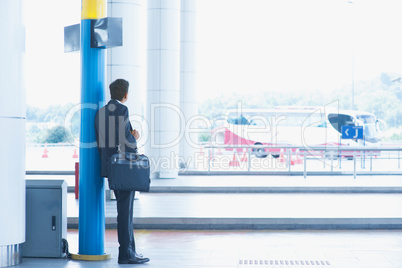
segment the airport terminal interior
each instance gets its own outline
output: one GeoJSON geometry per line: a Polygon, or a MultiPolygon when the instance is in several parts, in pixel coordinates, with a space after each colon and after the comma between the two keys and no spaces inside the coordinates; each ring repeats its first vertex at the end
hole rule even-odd
{"type": "Polygon", "coordinates": [[[324,267],[343,268],[402,268],[402,94],[401,83],[402,41],[398,35],[402,20],[399,1],[293,0],[275,1],[251,0],[0,0],[0,216],[0,267],[113,267],[128,266],[167,268],[243,268],[250,267],[283,268],[324,267]],[[137,252],[150,261],[140,264],[119,264],[119,255],[117,194],[112,189],[113,178],[104,178],[98,139],[103,135],[96,124],[96,113],[112,99],[109,88],[110,83],[122,78],[129,82],[128,93],[118,101],[126,107],[125,132],[134,135],[138,151],[110,160],[107,169],[120,160],[141,170],[133,178],[142,177],[151,183],[148,190],[135,191],[132,228],[137,252]]]}

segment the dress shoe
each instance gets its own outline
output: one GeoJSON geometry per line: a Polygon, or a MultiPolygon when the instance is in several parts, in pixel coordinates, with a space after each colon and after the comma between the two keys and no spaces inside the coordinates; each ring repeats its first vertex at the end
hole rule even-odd
{"type": "Polygon", "coordinates": [[[139,253],[134,253],[134,257],[139,258],[143,258],[143,254],[139,253]]]}
{"type": "Polygon", "coordinates": [[[132,258],[128,259],[119,259],[118,262],[120,264],[140,264],[145,263],[149,261],[151,259],[142,257],[142,255],[136,254],[136,256],[132,258]]]}

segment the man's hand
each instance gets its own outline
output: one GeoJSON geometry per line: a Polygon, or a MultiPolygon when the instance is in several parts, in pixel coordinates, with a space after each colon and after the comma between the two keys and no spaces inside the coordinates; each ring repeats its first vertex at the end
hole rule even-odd
{"type": "Polygon", "coordinates": [[[139,132],[138,131],[134,129],[134,130],[131,131],[131,133],[135,138],[137,141],[140,137],[139,132]]]}

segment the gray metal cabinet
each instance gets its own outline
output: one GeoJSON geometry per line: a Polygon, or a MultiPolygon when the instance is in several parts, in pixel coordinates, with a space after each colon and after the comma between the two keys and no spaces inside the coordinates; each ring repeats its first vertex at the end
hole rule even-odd
{"type": "Polygon", "coordinates": [[[26,241],[23,245],[22,251],[24,257],[65,257],[62,239],[67,237],[67,183],[63,180],[26,180],[26,241]]]}

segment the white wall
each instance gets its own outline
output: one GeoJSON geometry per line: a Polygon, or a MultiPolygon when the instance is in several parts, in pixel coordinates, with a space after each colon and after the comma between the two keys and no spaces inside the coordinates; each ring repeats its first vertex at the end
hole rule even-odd
{"type": "Polygon", "coordinates": [[[147,78],[147,120],[150,126],[149,137],[146,148],[146,153],[152,158],[151,167],[153,172],[153,177],[166,178],[177,178],[178,168],[177,158],[179,153],[179,146],[183,129],[181,125],[183,122],[180,107],[180,0],[168,0],[164,1],[150,0],[148,3],[148,25],[147,78]]]}
{"type": "Polygon", "coordinates": [[[144,111],[145,107],[144,103],[146,86],[146,72],[145,68],[146,62],[146,18],[145,16],[146,0],[108,0],[108,17],[121,17],[123,20],[123,46],[107,49],[107,72],[106,97],[107,103],[110,99],[110,94],[109,87],[110,83],[119,78],[128,80],[130,84],[128,101],[124,104],[129,108],[130,116],[130,120],[132,120],[133,127],[140,130],[140,126],[139,122],[144,115],[144,111]]]}
{"type": "Polygon", "coordinates": [[[25,95],[23,73],[23,58],[25,46],[25,37],[22,16],[22,0],[0,0],[0,7],[0,103],[0,124],[1,128],[0,135],[0,215],[0,246],[6,246],[19,244],[25,242],[25,95]]]}
{"type": "MultiPolygon", "coordinates": [[[[198,106],[196,84],[196,0],[181,0],[181,45],[180,82],[180,106],[186,120],[187,129],[196,127],[197,121],[192,121],[192,119],[198,112],[198,106]]],[[[194,162],[196,149],[194,145],[198,143],[198,133],[186,133],[185,137],[181,140],[180,147],[180,154],[184,159],[185,163],[188,163],[187,168],[192,169],[194,168],[194,162]]]]}

